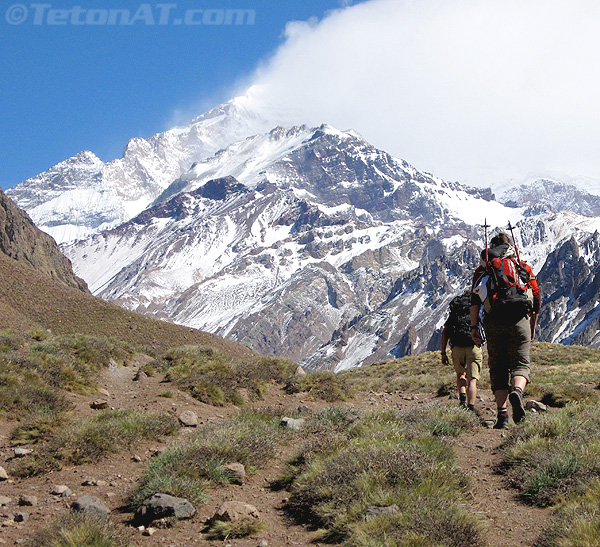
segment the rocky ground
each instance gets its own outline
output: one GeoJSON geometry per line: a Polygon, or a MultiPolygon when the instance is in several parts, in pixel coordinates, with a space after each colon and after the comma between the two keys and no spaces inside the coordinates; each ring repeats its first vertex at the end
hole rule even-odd
{"type": "MultiPolygon", "coordinates": [[[[231,485],[213,491],[209,502],[200,507],[192,519],[178,522],[173,528],[157,529],[151,534],[131,527],[131,546],[201,546],[230,545],[234,547],[280,547],[288,545],[317,545],[316,532],[288,521],[282,507],[288,494],[268,487],[278,476],[286,460],[296,447],[283,448],[270,466],[249,477],[243,485],[231,485]],[[225,501],[241,501],[255,506],[267,527],[259,536],[225,541],[209,540],[204,530],[206,522],[225,501]]],[[[10,502],[0,508],[0,544],[23,544],[41,526],[67,511],[73,500],[84,495],[98,496],[111,510],[111,521],[129,523],[133,514],[122,512],[122,505],[153,454],[166,445],[159,442],[146,442],[98,464],[69,467],[44,476],[0,482],[0,497],[10,498],[10,502]],[[72,493],[65,497],[52,493],[56,486],[66,485],[72,493]],[[34,505],[19,506],[19,500],[27,495],[34,505]],[[25,513],[23,522],[14,522],[16,513],[25,513]]],[[[467,503],[487,521],[487,546],[492,547],[509,546],[514,547],[531,545],[544,527],[551,510],[524,506],[493,470],[500,457],[498,449],[507,433],[482,427],[451,441],[462,467],[472,479],[472,488],[467,503]]],[[[200,424],[223,419],[239,411],[234,406],[216,407],[205,405],[170,385],[165,385],[158,376],[132,381],[136,371],[130,366],[104,371],[101,384],[108,394],[100,395],[114,408],[139,408],[164,411],[178,417],[184,410],[191,410],[198,416],[200,424]],[[160,397],[167,389],[174,394],[171,398],[160,397]]],[[[433,401],[434,395],[414,395],[369,393],[343,404],[359,408],[388,407],[407,408],[433,401]]],[[[263,400],[248,404],[250,408],[277,406],[294,411],[302,404],[315,411],[326,407],[328,403],[313,400],[305,394],[287,395],[274,387],[263,400]]],[[[8,438],[14,423],[0,422],[0,467],[15,457],[14,447],[9,446],[8,438]]],[[[89,404],[99,396],[71,395],[79,416],[84,417],[95,412],[89,404]]],[[[483,391],[478,405],[486,418],[492,418],[491,392],[483,391]]],[[[188,434],[193,428],[182,428],[180,436],[188,434]]],[[[456,400],[444,399],[447,404],[457,405],[456,400]]]]}

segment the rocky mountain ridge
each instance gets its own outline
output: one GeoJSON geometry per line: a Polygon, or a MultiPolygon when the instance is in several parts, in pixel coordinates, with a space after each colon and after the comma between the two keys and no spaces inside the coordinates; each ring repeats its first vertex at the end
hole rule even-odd
{"type": "Polygon", "coordinates": [[[132,138],[125,147],[121,158],[105,163],[90,151],[85,150],[7,191],[7,195],[27,211],[36,224],[60,243],[71,241],[114,227],[129,220],[147,207],[176,179],[188,170],[193,163],[205,159],[235,140],[243,139],[260,129],[267,130],[270,123],[255,113],[245,97],[237,97],[182,126],[154,135],[147,139],[132,138]]]}
{"type": "Polygon", "coordinates": [[[85,281],[74,275],[70,261],[62,253],[56,243],[50,236],[38,229],[26,213],[22,210],[0,190],[0,252],[19,262],[27,264],[39,272],[66,286],[75,288],[85,292],[89,292],[85,281]]]}
{"type": "MultiPolygon", "coordinates": [[[[504,229],[509,221],[516,227],[522,254],[539,274],[547,294],[567,294],[572,297],[568,316],[559,314],[565,302],[557,297],[550,300],[539,326],[542,339],[555,342],[575,341],[584,322],[589,343],[597,343],[591,311],[593,299],[584,279],[577,278],[577,287],[567,274],[556,276],[553,272],[576,267],[576,252],[549,268],[547,257],[571,240],[580,249],[590,247],[588,241],[600,227],[600,219],[566,211],[554,211],[533,197],[521,207],[509,207],[496,201],[490,190],[470,188],[432,176],[370,145],[357,133],[325,126],[277,128],[232,142],[211,156],[194,162],[189,169],[166,185],[145,210],[119,225],[62,247],[95,294],[134,310],[226,336],[263,353],[282,355],[300,362],[307,368],[340,370],[389,358],[436,348],[450,298],[467,288],[483,242],[482,223],[504,229]],[[586,298],[573,298],[580,289],[586,298]]],[[[235,127],[252,125],[236,120],[235,127]]],[[[222,118],[217,127],[229,126],[222,118]]]]}
{"type": "Polygon", "coordinates": [[[556,211],[570,211],[585,216],[596,217],[600,216],[600,197],[581,190],[574,185],[547,179],[538,179],[529,184],[523,184],[505,191],[498,200],[509,207],[529,207],[539,211],[545,210],[556,211]]]}

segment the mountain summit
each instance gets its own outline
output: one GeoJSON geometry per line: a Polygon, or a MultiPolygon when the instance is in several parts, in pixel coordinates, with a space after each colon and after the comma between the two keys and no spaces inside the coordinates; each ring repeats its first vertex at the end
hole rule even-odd
{"type": "Polygon", "coordinates": [[[500,228],[515,225],[522,254],[540,275],[548,303],[539,324],[543,338],[549,341],[597,343],[593,300],[597,292],[587,279],[566,275],[585,259],[590,276],[596,271],[588,259],[600,224],[599,218],[562,210],[560,201],[568,190],[547,190],[543,202],[533,202],[535,192],[514,194],[510,203],[500,204],[489,189],[472,188],[440,179],[372,146],[354,131],[341,131],[326,124],[319,126],[272,127],[242,100],[236,99],[187,124],[145,140],[131,140],[122,159],[105,165],[86,152],[15,188],[12,193],[34,213],[46,212],[40,223],[64,236],[62,248],[95,294],[130,309],[225,336],[261,352],[289,357],[309,368],[342,369],[439,347],[439,334],[450,298],[469,287],[470,275],[479,261],[484,221],[500,228]],[[97,210],[112,211],[114,219],[88,224],[95,213],[77,201],[81,189],[105,188],[115,165],[145,166],[131,171],[122,167],[112,186],[122,189],[115,204],[97,210]],[[53,179],[55,194],[42,193],[53,179]],[[568,243],[573,251],[552,254],[568,243]]]}
{"type": "Polygon", "coordinates": [[[243,139],[262,129],[267,130],[268,123],[253,110],[247,97],[237,97],[182,126],[154,135],[147,139],[135,138],[127,142],[121,158],[105,163],[90,151],[83,151],[7,191],[8,195],[27,211],[36,224],[60,243],[72,241],[117,226],[143,211],[149,205],[176,179],[188,171],[195,162],[202,161],[233,141],[243,139]]]}

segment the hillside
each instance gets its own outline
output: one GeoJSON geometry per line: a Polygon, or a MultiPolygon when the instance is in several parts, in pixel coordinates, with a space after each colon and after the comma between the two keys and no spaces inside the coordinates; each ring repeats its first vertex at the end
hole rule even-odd
{"type": "MultiPolygon", "coordinates": [[[[580,459],[578,468],[563,468],[553,455],[555,450],[574,450],[574,442],[595,451],[600,351],[536,343],[533,354],[537,391],[527,394],[527,399],[552,391],[555,403],[546,415],[529,413],[525,423],[507,432],[483,428],[472,413],[457,408],[457,401],[439,393],[452,382],[453,373],[439,364],[439,351],[397,360],[336,375],[322,372],[281,382],[265,378],[262,392],[235,405],[213,406],[200,401],[185,387],[172,379],[173,371],[196,366],[209,378],[212,361],[190,360],[190,354],[168,353],[170,359],[157,361],[155,374],[135,382],[132,363],[102,368],[96,377],[111,410],[94,410],[89,406],[100,394],[67,393],[77,424],[65,423],[58,432],[40,442],[21,445],[34,453],[22,457],[13,455],[27,423],[27,408],[14,409],[26,420],[9,421],[0,413],[0,465],[8,470],[9,482],[0,482],[0,544],[35,539],[31,547],[47,546],[59,531],[64,535],[82,522],[65,519],[72,501],[85,495],[98,497],[112,513],[101,534],[112,537],[105,547],[137,547],[161,545],[256,547],[294,545],[380,547],[395,545],[437,545],[447,547],[529,547],[574,547],[584,543],[552,541],[552,537],[577,539],[591,512],[572,511],[570,527],[565,525],[558,501],[562,492],[580,492],[572,481],[582,477],[592,485],[598,473],[593,460],[580,459]],[[190,519],[169,519],[141,525],[133,520],[131,504],[155,490],[192,499],[196,512],[190,519]],[[247,529],[230,523],[221,536],[209,520],[224,503],[234,501],[255,506],[258,516],[247,529]],[[542,459],[531,458],[523,481],[513,481],[519,451],[534,449],[542,459]],[[182,412],[193,411],[199,419],[196,427],[173,427],[182,412]],[[239,481],[226,473],[223,466],[232,461],[244,464],[246,475],[239,481]],[[49,464],[53,472],[40,472],[40,465],[59,441],[60,450],[49,464]],[[279,421],[286,416],[301,419],[300,431],[283,427],[279,421]],[[64,497],[51,493],[56,485],[65,485],[71,491],[64,497]],[[154,428],[141,438],[132,437],[142,426],[154,428]],[[124,425],[131,431],[116,444],[111,438],[119,439],[124,425]],[[530,484],[537,484],[537,497],[531,499],[530,484]],[[546,431],[545,440],[535,438],[535,431],[546,431]],[[536,468],[547,478],[536,483],[536,468]],[[153,434],[160,422],[170,428],[153,434]],[[573,426],[567,440],[564,430],[569,424],[573,426]]],[[[484,382],[477,405],[484,419],[493,418],[492,397],[484,382]]],[[[57,343],[51,338],[32,348],[39,355],[57,343]]],[[[78,538],[77,547],[98,545],[78,538]]],[[[213,354],[217,368],[224,364],[213,354]]],[[[0,350],[3,359],[11,354],[0,350]]]]}
{"type": "Polygon", "coordinates": [[[0,252],[22,263],[28,264],[37,271],[50,277],[61,284],[88,292],[87,286],[84,281],[73,274],[70,261],[63,255],[55,241],[48,235],[37,228],[25,211],[20,208],[0,190],[0,252]]]}
{"type": "Polygon", "coordinates": [[[214,335],[140,315],[95,297],[88,293],[62,284],[5,255],[0,253],[0,329],[19,331],[31,329],[48,329],[57,334],[77,333],[98,336],[112,336],[135,345],[145,345],[162,352],[170,347],[191,344],[207,345],[218,349],[229,355],[248,358],[257,355],[247,348],[214,335]]]}

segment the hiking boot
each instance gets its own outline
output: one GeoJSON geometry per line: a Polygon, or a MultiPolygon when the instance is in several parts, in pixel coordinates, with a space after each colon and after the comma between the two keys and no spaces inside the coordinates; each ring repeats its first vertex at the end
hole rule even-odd
{"type": "Polygon", "coordinates": [[[459,404],[459,408],[464,409],[468,408],[467,407],[467,402],[465,401],[460,401],[459,404]]]}
{"type": "Polygon", "coordinates": [[[497,416],[497,420],[495,424],[493,425],[493,429],[508,429],[509,427],[509,418],[508,414],[499,413],[497,416]]]}
{"type": "Polygon", "coordinates": [[[474,405],[469,404],[468,406],[467,404],[467,409],[472,412],[478,417],[481,418],[481,415],[474,405]]]}
{"type": "Polygon", "coordinates": [[[525,416],[525,410],[523,404],[522,394],[518,391],[512,391],[509,395],[509,401],[512,407],[512,414],[513,420],[516,424],[520,423],[524,420],[525,416]]]}

